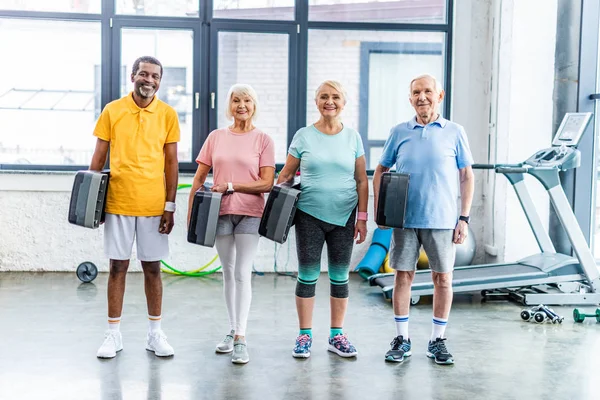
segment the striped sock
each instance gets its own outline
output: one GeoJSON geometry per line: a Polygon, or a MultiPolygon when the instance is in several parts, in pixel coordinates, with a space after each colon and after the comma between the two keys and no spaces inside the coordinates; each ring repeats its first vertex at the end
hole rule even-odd
{"type": "Polygon", "coordinates": [[[397,336],[401,336],[405,339],[408,339],[408,331],[409,315],[407,314],[408,315],[398,316],[394,315],[397,336]]]}
{"type": "Polygon", "coordinates": [[[331,327],[330,330],[330,337],[332,338],[339,334],[342,335],[343,335],[343,329],[340,327],[331,327]]]}
{"type": "Polygon", "coordinates": [[[312,328],[308,328],[304,329],[300,329],[299,336],[305,334],[312,338],[312,328]]]}
{"type": "Polygon", "coordinates": [[[430,341],[434,341],[438,338],[443,338],[447,324],[448,319],[439,318],[434,316],[433,319],[432,328],[432,332],[431,336],[430,341]]]}
{"type": "Polygon", "coordinates": [[[118,331],[120,330],[120,327],[121,317],[115,317],[117,318],[109,317],[108,318],[108,326],[109,330],[113,330],[118,331]]]}
{"type": "Polygon", "coordinates": [[[149,331],[151,332],[155,332],[161,329],[161,316],[154,316],[148,315],[149,323],[149,331]]]}

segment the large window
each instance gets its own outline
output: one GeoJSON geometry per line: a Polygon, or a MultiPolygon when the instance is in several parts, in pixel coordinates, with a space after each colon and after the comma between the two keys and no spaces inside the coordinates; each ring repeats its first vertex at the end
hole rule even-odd
{"type": "Polygon", "coordinates": [[[0,164],[69,164],[84,165],[89,163],[95,141],[92,135],[95,124],[95,73],[101,62],[101,28],[99,23],[12,19],[0,18],[0,53],[3,59],[12,61],[0,63],[0,120],[0,164]]]}
{"type": "Polygon", "coordinates": [[[294,0],[213,0],[213,18],[234,19],[273,20],[293,20],[295,16],[294,0]]]}
{"type": "MultiPolygon", "coordinates": [[[[358,130],[362,136],[369,168],[375,167],[390,127],[413,116],[407,97],[409,79],[423,73],[433,74],[449,90],[453,1],[441,0],[0,0],[0,55],[11,62],[0,63],[0,157],[0,169],[46,169],[75,170],[88,165],[95,146],[93,131],[97,120],[105,105],[132,91],[131,74],[133,61],[140,56],[155,56],[162,62],[164,70],[158,97],[177,110],[181,128],[179,147],[180,171],[191,172],[197,168],[194,160],[211,130],[231,124],[225,117],[226,93],[234,83],[248,83],[256,89],[260,104],[256,125],[274,139],[278,167],[285,162],[289,145],[296,131],[320,118],[314,103],[314,91],[324,79],[339,80],[348,91],[348,102],[342,117],[345,124],[358,130]]],[[[442,106],[445,114],[449,112],[448,100],[442,106]]]]}
{"type": "Polygon", "coordinates": [[[446,22],[446,0],[406,0],[402,1],[392,0],[309,0],[309,21],[332,21],[365,22],[422,23],[439,24],[446,22]]]}
{"type": "Polygon", "coordinates": [[[191,17],[198,17],[199,13],[199,1],[197,0],[139,0],[116,0],[116,5],[117,13],[124,14],[147,16],[168,16],[191,17]]]}
{"type": "Polygon", "coordinates": [[[51,12],[62,12],[85,13],[101,13],[101,0],[27,0],[0,0],[0,10],[34,11],[51,12]]]}

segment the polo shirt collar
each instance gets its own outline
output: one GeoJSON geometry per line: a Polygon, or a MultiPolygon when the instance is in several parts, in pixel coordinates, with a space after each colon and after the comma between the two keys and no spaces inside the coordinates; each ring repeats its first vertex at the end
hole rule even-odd
{"type": "Polygon", "coordinates": [[[158,102],[157,96],[155,95],[151,103],[145,108],[140,108],[135,102],[133,98],[133,92],[130,92],[127,97],[127,102],[129,106],[130,111],[135,114],[141,112],[139,111],[144,110],[153,114],[156,110],[158,102]]]}
{"type": "MultiPolygon", "coordinates": [[[[446,125],[448,121],[440,115],[437,120],[434,121],[429,124],[435,124],[441,127],[441,128],[445,128],[446,125]]],[[[408,123],[408,125],[411,130],[416,128],[417,127],[423,127],[423,125],[419,124],[417,121],[417,119],[415,115],[408,123]]]]}

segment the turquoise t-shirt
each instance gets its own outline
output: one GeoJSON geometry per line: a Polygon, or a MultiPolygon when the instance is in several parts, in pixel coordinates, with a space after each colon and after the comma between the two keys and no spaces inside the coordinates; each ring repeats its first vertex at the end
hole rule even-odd
{"type": "Polygon", "coordinates": [[[312,125],[297,131],[290,145],[289,154],[294,157],[300,159],[301,185],[301,193],[298,205],[298,209],[316,218],[328,223],[340,226],[345,226],[351,213],[358,203],[358,196],[355,177],[355,167],[356,159],[364,155],[364,149],[360,134],[355,130],[345,127],[338,134],[328,135],[321,132],[312,125]]]}

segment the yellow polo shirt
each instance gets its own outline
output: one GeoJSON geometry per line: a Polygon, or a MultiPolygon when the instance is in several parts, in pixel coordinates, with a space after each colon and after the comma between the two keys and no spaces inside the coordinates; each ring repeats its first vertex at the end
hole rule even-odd
{"type": "Polygon", "coordinates": [[[163,214],[166,197],[165,178],[165,163],[164,148],[165,144],[178,142],[180,138],[180,130],[177,112],[170,106],[156,97],[145,109],[136,106],[131,93],[106,105],[97,122],[93,135],[110,143],[110,176],[106,207],[108,213],[130,216],[159,216],[163,214]]]}

